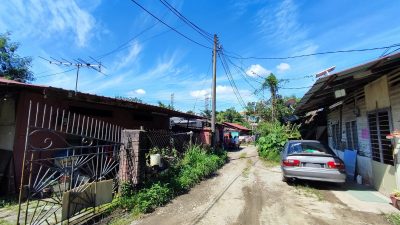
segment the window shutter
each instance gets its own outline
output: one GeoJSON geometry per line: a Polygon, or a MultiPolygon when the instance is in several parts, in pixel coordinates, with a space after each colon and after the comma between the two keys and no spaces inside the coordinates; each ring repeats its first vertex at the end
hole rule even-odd
{"type": "Polygon", "coordinates": [[[389,113],[386,109],[385,111],[379,111],[368,114],[368,121],[370,132],[370,137],[372,153],[372,160],[387,164],[393,165],[394,161],[393,160],[393,152],[392,147],[391,140],[386,139],[386,135],[390,134],[390,122],[389,113]]]}

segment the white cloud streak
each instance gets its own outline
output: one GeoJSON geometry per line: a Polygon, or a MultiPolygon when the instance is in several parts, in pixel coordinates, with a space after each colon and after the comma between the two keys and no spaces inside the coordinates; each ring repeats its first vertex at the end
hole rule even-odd
{"type": "Polygon", "coordinates": [[[124,56],[119,57],[119,62],[118,60],[116,67],[115,65],[115,70],[118,70],[130,65],[135,64],[136,64],[135,61],[137,60],[138,56],[141,52],[142,50],[142,46],[138,43],[140,42],[135,41],[131,46],[127,55],[122,55],[124,56]]]}
{"type": "Polygon", "coordinates": [[[146,93],[146,91],[142,89],[139,89],[135,90],[135,93],[141,95],[147,94],[146,93]]]}
{"type": "Polygon", "coordinates": [[[64,35],[68,36],[72,33],[75,42],[78,47],[82,47],[86,46],[92,35],[96,22],[93,16],[87,11],[80,8],[75,0],[64,1],[60,0],[54,1],[49,1],[31,0],[27,1],[23,0],[12,0],[8,1],[5,1],[0,4],[0,23],[3,30],[15,30],[15,34],[25,37],[49,38],[58,35],[64,35]],[[18,27],[18,31],[14,29],[18,27]]]}
{"type": "Polygon", "coordinates": [[[278,71],[278,72],[282,73],[286,71],[291,69],[291,66],[287,63],[281,63],[276,67],[278,71]]]}
{"type": "Polygon", "coordinates": [[[258,64],[254,64],[247,68],[246,73],[249,76],[253,77],[262,76],[266,76],[271,73],[271,71],[266,69],[260,65],[258,64]]]}
{"type": "MultiPolygon", "coordinates": [[[[235,96],[233,90],[231,86],[219,85],[217,85],[216,90],[217,95],[217,99],[222,100],[231,100],[235,98],[235,96]]],[[[202,90],[198,90],[190,91],[190,96],[194,97],[195,98],[202,98],[207,97],[205,96],[211,97],[211,89],[200,89],[202,90]]],[[[247,90],[246,90],[239,90],[240,95],[245,94],[247,97],[251,92],[247,90]]]]}

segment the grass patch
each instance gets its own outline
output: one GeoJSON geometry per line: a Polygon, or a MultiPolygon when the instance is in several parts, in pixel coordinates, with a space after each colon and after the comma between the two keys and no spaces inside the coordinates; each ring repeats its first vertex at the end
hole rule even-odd
{"type": "Polygon", "coordinates": [[[305,195],[303,196],[312,197],[318,199],[320,201],[322,201],[324,199],[322,193],[318,190],[314,188],[307,185],[296,184],[294,187],[296,188],[297,193],[301,194],[305,195]]]}
{"type": "Polygon", "coordinates": [[[250,170],[252,165],[252,161],[253,160],[249,159],[247,160],[247,164],[245,168],[243,169],[242,174],[243,177],[248,178],[249,174],[250,174],[250,170]]]}
{"type": "Polygon", "coordinates": [[[393,213],[385,215],[386,218],[388,222],[389,222],[394,225],[400,225],[400,214],[396,213],[393,213]]]}
{"type": "Polygon", "coordinates": [[[0,219],[0,225],[12,225],[14,224],[10,222],[3,219],[0,219]]]}
{"type": "Polygon", "coordinates": [[[17,196],[4,196],[0,197],[0,209],[2,208],[9,209],[14,208],[16,205],[18,208],[18,200],[17,196]]]}
{"type": "Polygon", "coordinates": [[[128,186],[122,186],[121,197],[114,201],[113,209],[120,208],[129,211],[132,215],[131,217],[116,219],[114,224],[123,224],[128,220],[133,220],[138,215],[151,212],[156,208],[165,204],[175,197],[186,192],[192,187],[203,179],[209,177],[217,170],[224,165],[227,160],[227,154],[223,151],[219,151],[215,153],[211,153],[199,146],[193,146],[187,150],[182,159],[165,171],[160,173],[157,177],[144,183],[144,188],[137,192],[130,190],[128,186]]]}
{"type": "Polygon", "coordinates": [[[123,215],[120,215],[112,219],[106,224],[113,225],[121,225],[130,224],[131,222],[132,221],[138,219],[143,214],[137,213],[132,212],[132,213],[127,214],[123,215]]]}
{"type": "Polygon", "coordinates": [[[280,165],[280,161],[271,160],[263,158],[261,158],[262,161],[264,166],[267,167],[275,167],[280,165]]]}

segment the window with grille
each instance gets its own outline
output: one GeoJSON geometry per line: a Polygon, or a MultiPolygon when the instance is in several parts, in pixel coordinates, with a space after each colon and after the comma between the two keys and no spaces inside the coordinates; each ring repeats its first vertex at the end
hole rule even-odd
{"type": "Polygon", "coordinates": [[[372,153],[372,159],[379,162],[392,165],[394,164],[393,157],[393,152],[391,140],[385,138],[390,132],[390,120],[389,113],[386,109],[385,111],[379,111],[368,113],[368,121],[370,133],[370,137],[372,153]]]}
{"type": "Polygon", "coordinates": [[[359,150],[358,143],[357,126],[357,125],[356,121],[348,121],[350,122],[346,122],[346,134],[347,144],[347,148],[351,150],[359,150]]]}
{"type": "Polygon", "coordinates": [[[340,133],[340,128],[339,124],[333,124],[332,126],[331,124],[332,132],[332,140],[333,140],[332,144],[334,149],[340,149],[341,136],[340,133]]]}

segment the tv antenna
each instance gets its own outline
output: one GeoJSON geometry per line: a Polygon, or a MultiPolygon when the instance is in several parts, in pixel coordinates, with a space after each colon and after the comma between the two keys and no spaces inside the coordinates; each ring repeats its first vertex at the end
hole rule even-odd
{"type": "Polygon", "coordinates": [[[58,66],[76,67],[77,71],[76,74],[75,91],[75,95],[77,95],[78,84],[79,74],[80,68],[90,68],[96,70],[96,71],[105,75],[101,70],[104,65],[100,62],[91,57],[90,58],[97,64],[91,63],[90,63],[80,58],[72,60],[74,61],[72,62],[62,58],[59,60],[52,57],[50,57],[52,60],[47,59],[43,57],[39,57],[41,58],[46,61],[47,61],[51,64],[60,65],[58,66]]]}
{"type": "Polygon", "coordinates": [[[330,74],[329,72],[332,72],[336,67],[337,66],[333,66],[317,73],[316,74],[316,78],[318,78],[326,75],[327,76],[331,75],[330,74]]]}

